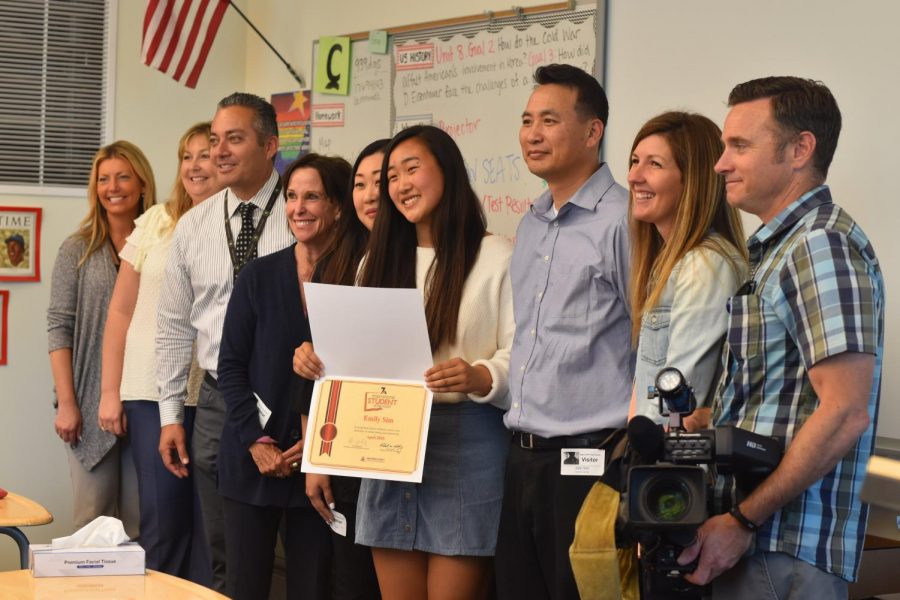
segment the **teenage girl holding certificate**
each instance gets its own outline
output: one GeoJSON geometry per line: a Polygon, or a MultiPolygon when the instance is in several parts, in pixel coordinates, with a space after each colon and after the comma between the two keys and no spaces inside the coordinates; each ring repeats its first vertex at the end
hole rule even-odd
{"type": "MultiPolygon", "coordinates": [[[[415,126],[398,133],[386,150],[381,179],[381,196],[392,201],[380,203],[359,285],[369,287],[422,289],[434,364],[423,376],[429,388],[435,393],[427,442],[423,479],[419,484],[364,479],[360,492],[356,533],[358,543],[371,546],[380,588],[385,599],[483,598],[487,596],[498,529],[504,469],[509,438],[501,419],[506,404],[509,355],[514,329],[510,283],[507,271],[512,248],[507,240],[488,233],[481,205],[469,182],[462,155],[450,136],[434,126],[415,126]]],[[[322,375],[322,364],[310,353],[303,367],[313,376],[322,375]]]]}

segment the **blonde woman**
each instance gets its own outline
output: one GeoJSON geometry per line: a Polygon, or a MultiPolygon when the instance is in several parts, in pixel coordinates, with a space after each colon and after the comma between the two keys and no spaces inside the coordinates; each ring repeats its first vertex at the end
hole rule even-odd
{"type": "MultiPolygon", "coordinates": [[[[130,436],[139,489],[141,543],[146,552],[146,565],[150,568],[208,585],[211,577],[203,535],[191,535],[197,527],[193,520],[194,494],[192,478],[179,479],[166,470],[158,455],[160,427],[156,373],[155,343],[158,301],[173,232],[177,221],[191,208],[220,190],[210,155],[210,123],[195,124],[181,137],[178,148],[179,169],[170,201],[149,210],[139,218],[121,253],[122,264],[111,300],[103,344],[102,390],[99,417],[100,427],[117,435],[130,436]]],[[[185,412],[185,431],[190,436],[202,372],[195,368],[189,383],[189,398],[185,412]]]]}
{"type": "Polygon", "coordinates": [[[77,529],[100,515],[114,516],[123,520],[127,534],[134,538],[138,532],[137,487],[128,441],[100,428],[97,419],[100,397],[101,346],[108,306],[120,264],[119,255],[134,227],[135,219],[157,202],[152,169],[141,150],[127,141],[118,141],[99,149],[93,159],[88,188],[89,211],[77,231],[61,244],[53,270],[50,303],[47,316],[50,363],[55,386],[57,410],[54,429],[66,445],[73,487],[74,525],[77,529]]]}
{"type": "Polygon", "coordinates": [[[747,275],[747,257],[742,226],[737,210],[726,204],[723,178],[715,173],[714,166],[722,152],[721,131],[712,121],[701,115],[682,112],[667,112],[648,121],[638,133],[632,147],[628,180],[630,190],[629,209],[632,248],[631,295],[633,323],[633,339],[638,349],[631,412],[662,422],[657,403],[647,399],[647,388],[654,383],[657,373],[665,367],[678,367],[693,388],[699,408],[685,423],[690,429],[703,428],[708,421],[715,377],[727,323],[726,302],[747,275]]]}

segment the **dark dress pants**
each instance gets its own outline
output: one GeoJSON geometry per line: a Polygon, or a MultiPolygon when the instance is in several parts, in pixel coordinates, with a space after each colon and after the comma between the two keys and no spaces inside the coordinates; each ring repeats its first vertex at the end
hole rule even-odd
{"type": "Polygon", "coordinates": [[[191,456],[196,487],[199,498],[212,569],[212,588],[224,594],[226,585],[226,567],[225,534],[222,500],[217,491],[217,461],[220,439],[225,419],[226,409],[224,399],[221,393],[204,381],[200,389],[191,446],[191,456]]]}
{"type": "Polygon", "coordinates": [[[340,477],[331,477],[332,490],[335,498],[336,510],[347,518],[347,536],[342,536],[332,532],[333,553],[332,576],[332,599],[337,600],[380,600],[380,593],[370,547],[355,544],[356,513],[359,484],[358,480],[340,477]]]}
{"type": "MultiPolygon", "coordinates": [[[[137,474],[140,505],[140,543],[146,552],[146,567],[207,586],[211,586],[211,573],[207,548],[200,517],[199,504],[192,476],[182,479],[176,477],[166,469],[159,455],[160,420],[158,402],[138,400],[124,402],[132,446],[134,464],[137,474]]],[[[195,413],[194,407],[185,407],[184,426],[187,445],[191,444],[195,413]]]]}
{"type": "Polygon", "coordinates": [[[325,600],[329,598],[329,587],[331,547],[330,529],[314,509],[308,506],[291,508],[255,506],[224,497],[225,531],[228,564],[226,594],[235,600],[263,600],[269,597],[274,561],[274,552],[280,524],[284,516],[285,532],[282,536],[286,561],[286,598],[294,599],[325,600]]]}
{"type": "Polygon", "coordinates": [[[575,521],[584,500],[597,478],[586,476],[560,476],[560,450],[526,450],[513,442],[508,456],[504,487],[504,494],[495,559],[497,596],[501,600],[577,600],[579,596],[569,560],[569,548],[573,540],[575,521]]]}

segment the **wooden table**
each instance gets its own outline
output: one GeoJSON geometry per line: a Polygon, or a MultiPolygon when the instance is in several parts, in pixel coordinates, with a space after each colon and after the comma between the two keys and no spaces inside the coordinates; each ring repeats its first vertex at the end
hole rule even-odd
{"type": "Polygon", "coordinates": [[[185,580],[159,572],[147,570],[145,575],[114,576],[54,577],[33,578],[29,570],[0,572],[0,598],[7,600],[57,600],[61,598],[79,600],[125,599],[132,600],[227,600],[226,597],[212,590],[185,580]]]}
{"type": "Polygon", "coordinates": [[[20,563],[23,569],[28,567],[28,549],[29,543],[26,537],[18,527],[42,525],[52,522],[53,517],[43,506],[27,498],[10,492],[6,497],[0,500],[0,534],[6,534],[13,538],[19,547],[20,553],[20,563]]]}

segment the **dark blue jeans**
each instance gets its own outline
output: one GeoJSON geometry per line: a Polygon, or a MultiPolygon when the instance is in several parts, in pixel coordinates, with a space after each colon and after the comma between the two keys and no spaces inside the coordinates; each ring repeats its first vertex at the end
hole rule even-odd
{"type": "MultiPolygon", "coordinates": [[[[192,476],[182,479],[177,478],[164,467],[159,452],[160,420],[157,402],[153,401],[124,401],[138,482],[140,505],[140,543],[146,552],[146,567],[208,586],[211,585],[211,573],[197,497],[192,476]]],[[[195,411],[194,407],[185,407],[184,426],[187,446],[190,447],[195,411]]]]}

